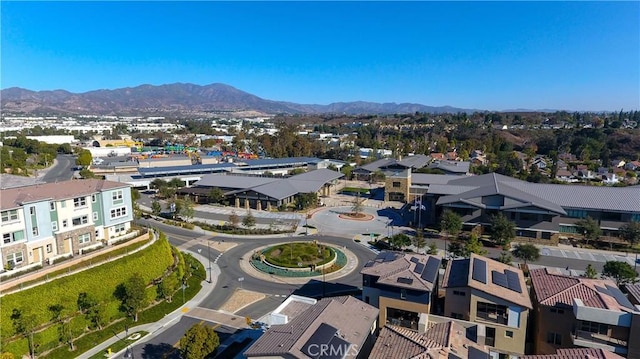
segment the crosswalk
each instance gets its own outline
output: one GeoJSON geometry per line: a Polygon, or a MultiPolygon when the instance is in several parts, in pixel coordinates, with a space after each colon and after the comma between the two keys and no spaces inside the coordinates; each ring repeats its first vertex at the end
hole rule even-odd
{"type": "Polygon", "coordinates": [[[600,262],[615,261],[619,261],[626,262],[631,265],[635,265],[636,259],[635,254],[630,253],[627,255],[610,254],[602,252],[598,253],[576,250],[568,250],[546,247],[541,249],[541,255],[546,256],[561,257],[571,259],[600,262]]]}

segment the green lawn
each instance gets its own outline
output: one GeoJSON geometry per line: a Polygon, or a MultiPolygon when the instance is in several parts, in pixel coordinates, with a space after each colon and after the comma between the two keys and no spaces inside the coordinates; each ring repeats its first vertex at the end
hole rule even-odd
{"type": "Polygon", "coordinates": [[[320,245],[321,249],[316,244],[309,242],[294,242],[292,243],[282,244],[268,248],[264,252],[266,261],[272,264],[279,266],[291,268],[306,267],[312,264],[320,265],[328,262],[335,256],[330,247],[320,245]],[[318,253],[320,249],[322,252],[318,253]]]}

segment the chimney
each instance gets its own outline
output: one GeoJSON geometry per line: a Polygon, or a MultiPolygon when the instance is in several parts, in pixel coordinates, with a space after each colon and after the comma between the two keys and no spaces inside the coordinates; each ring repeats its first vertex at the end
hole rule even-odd
{"type": "Polygon", "coordinates": [[[419,333],[425,333],[427,330],[429,322],[428,314],[424,313],[420,313],[419,315],[418,330],[419,333]]]}

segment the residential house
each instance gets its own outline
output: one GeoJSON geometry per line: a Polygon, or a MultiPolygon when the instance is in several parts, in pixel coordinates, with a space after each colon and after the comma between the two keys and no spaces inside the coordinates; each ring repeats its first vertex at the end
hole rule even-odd
{"type": "Polygon", "coordinates": [[[356,358],[367,358],[375,341],[375,337],[378,309],[351,296],[344,296],[323,299],[299,313],[285,324],[272,325],[263,335],[244,352],[244,356],[248,358],[356,358]]]}
{"type": "Polygon", "coordinates": [[[640,170],[640,161],[630,161],[625,165],[625,169],[632,171],[635,171],[640,170]]]}
{"type": "Polygon", "coordinates": [[[640,283],[636,283],[632,284],[629,284],[625,285],[626,292],[629,299],[635,306],[640,305],[640,283]]]}
{"type": "Polygon", "coordinates": [[[133,212],[130,185],[97,179],[86,180],[76,180],[3,189],[0,193],[1,233],[4,241],[0,244],[0,267],[5,269],[44,263],[61,256],[81,254],[83,250],[101,245],[125,234],[131,227],[133,219],[133,212]]]}
{"type": "Polygon", "coordinates": [[[449,262],[444,275],[442,286],[445,290],[444,316],[479,323],[485,325],[485,343],[490,349],[492,358],[513,358],[525,354],[525,344],[529,312],[532,307],[522,271],[516,268],[488,258],[472,254],[470,258],[453,260],[449,262]]]}
{"type": "Polygon", "coordinates": [[[585,348],[573,348],[569,349],[558,349],[555,353],[551,354],[545,354],[525,355],[519,358],[521,359],[620,359],[625,358],[621,356],[601,349],[585,348]]]}
{"type": "Polygon", "coordinates": [[[437,299],[438,285],[438,273],[442,259],[437,256],[387,251],[383,251],[374,259],[365,264],[361,271],[363,282],[362,296],[365,303],[370,304],[380,309],[379,319],[380,327],[388,324],[417,330],[420,313],[430,313],[433,309],[433,302],[437,299]]]}
{"type": "Polygon", "coordinates": [[[490,359],[489,350],[484,344],[484,338],[478,335],[480,325],[426,314],[422,314],[420,320],[420,329],[414,330],[392,325],[387,325],[382,328],[368,359],[406,359],[419,358],[442,359],[490,359]]]}
{"type": "Polygon", "coordinates": [[[632,339],[640,337],[640,307],[633,305],[612,280],[573,277],[555,272],[548,268],[530,270],[534,311],[534,338],[535,352],[539,354],[553,354],[557,349],[576,347],[602,349],[619,354],[631,359],[640,359],[640,341],[632,339]]]}

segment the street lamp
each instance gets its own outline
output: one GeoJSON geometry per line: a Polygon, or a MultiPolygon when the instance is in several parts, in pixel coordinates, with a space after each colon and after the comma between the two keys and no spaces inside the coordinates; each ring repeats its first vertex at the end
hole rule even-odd
{"type": "Polygon", "coordinates": [[[212,283],[212,268],[211,263],[210,248],[210,244],[209,240],[207,240],[208,256],[208,264],[209,278],[208,283],[212,283]]]}

